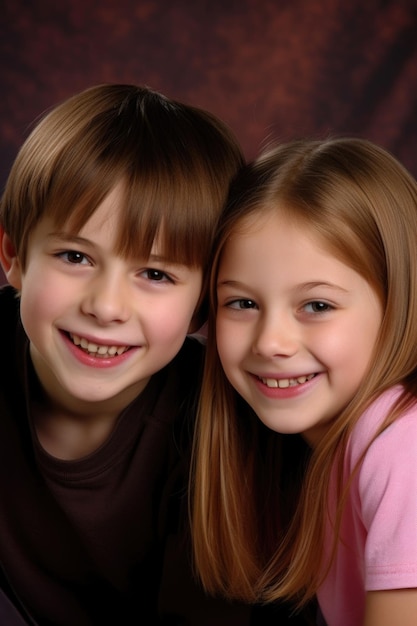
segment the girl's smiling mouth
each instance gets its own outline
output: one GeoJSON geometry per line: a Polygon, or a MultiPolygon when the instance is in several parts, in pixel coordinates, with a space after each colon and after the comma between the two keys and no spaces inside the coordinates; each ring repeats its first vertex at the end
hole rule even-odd
{"type": "Polygon", "coordinates": [[[316,374],[310,374],[308,375],[303,375],[298,377],[292,378],[265,378],[260,376],[256,377],[265,385],[270,388],[278,388],[282,389],[296,386],[301,385],[311,380],[316,374]]]}

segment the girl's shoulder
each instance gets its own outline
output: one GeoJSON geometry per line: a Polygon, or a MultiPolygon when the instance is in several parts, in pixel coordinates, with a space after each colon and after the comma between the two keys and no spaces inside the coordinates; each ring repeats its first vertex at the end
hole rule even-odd
{"type": "Polygon", "coordinates": [[[350,497],[351,509],[354,513],[359,535],[364,532],[366,589],[391,589],[417,586],[417,544],[415,540],[415,530],[417,526],[417,401],[404,409],[392,423],[380,432],[381,427],[404,390],[402,386],[397,386],[380,395],[363,414],[353,430],[345,458],[348,475],[352,477],[350,497]]]}
{"type": "MultiPolygon", "coordinates": [[[[353,429],[351,438],[354,443],[366,442],[372,440],[386,419],[394,408],[397,402],[405,390],[402,385],[396,385],[380,394],[368,407],[361,416],[353,429]]],[[[382,436],[386,431],[391,437],[394,431],[399,434],[410,427],[414,427],[417,432],[417,421],[415,418],[417,415],[417,397],[415,402],[402,411],[394,423],[387,427],[381,434],[382,436]]]]}
{"type": "Polygon", "coordinates": [[[361,416],[353,429],[347,449],[348,461],[351,469],[360,459],[362,455],[366,452],[363,462],[365,466],[375,466],[383,462],[386,467],[401,457],[404,464],[407,459],[417,465],[417,399],[401,412],[394,422],[379,432],[386,419],[394,408],[404,390],[403,386],[397,385],[384,392],[374,400],[361,416]]]}

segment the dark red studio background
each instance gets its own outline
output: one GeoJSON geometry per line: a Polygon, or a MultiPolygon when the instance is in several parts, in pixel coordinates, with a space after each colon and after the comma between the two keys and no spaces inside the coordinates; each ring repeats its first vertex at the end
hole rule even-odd
{"type": "Polygon", "coordinates": [[[50,107],[72,94],[94,84],[105,82],[131,82],[145,84],[174,98],[209,109],[228,122],[240,139],[247,158],[253,158],[265,142],[303,136],[350,135],[366,137],[387,147],[417,176],[417,0],[60,0],[1,0],[0,35],[0,151],[1,185],[5,182],[11,164],[33,121],[50,107]]]}

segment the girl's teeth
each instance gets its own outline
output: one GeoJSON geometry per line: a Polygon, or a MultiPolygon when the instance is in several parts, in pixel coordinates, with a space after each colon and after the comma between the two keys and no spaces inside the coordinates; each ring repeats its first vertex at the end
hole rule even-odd
{"type": "Polygon", "coordinates": [[[111,356],[120,355],[124,353],[128,348],[124,346],[110,346],[100,345],[90,342],[86,339],[76,335],[70,334],[71,339],[76,346],[80,346],[84,350],[91,354],[94,354],[101,357],[106,356],[111,356]]]}
{"type": "Polygon", "coordinates": [[[309,375],[304,375],[296,378],[286,379],[261,378],[262,382],[266,385],[271,388],[281,388],[281,389],[299,385],[299,384],[303,384],[307,382],[313,378],[314,374],[309,375]]]}

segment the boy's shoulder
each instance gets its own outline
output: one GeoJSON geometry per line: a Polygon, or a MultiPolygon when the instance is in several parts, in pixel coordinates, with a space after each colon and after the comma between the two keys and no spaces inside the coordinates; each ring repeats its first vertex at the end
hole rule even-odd
{"type": "Polygon", "coordinates": [[[0,306],[2,322],[0,334],[4,351],[14,347],[15,333],[15,329],[18,327],[20,319],[20,303],[17,290],[9,285],[0,286],[0,306]],[[8,344],[9,348],[6,347],[8,344]]]}
{"type": "Polygon", "coordinates": [[[193,337],[187,336],[180,350],[174,359],[161,371],[153,377],[149,391],[156,399],[152,412],[153,416],[152,423],[157,419],[159,424],[165,424],[169,430],[173,427],[176,433],[176,438],[188,440],[189,434],[193,430],[199,394],[203,372],[204,356],[205,349],[203,344],[193,337]]]}
{"type": "Polygon", "coordinates": [[[195,335],[187,335],[182,347],[174,361],[177,361],[189,364],[193,363],[197,366],[201,366],[203,361],[205,350],[205,345],[203,340],[199,336],[195,335]]]}
{"type": "Polygon", "coordinates": [[[4,284],[0,286],[0,305],[3,313],[3,309],[16,311],[19,307],[19,302],[18,293],[15,288],[8,284],[4,284]]]}
{"type": "Polygon", "coordinates": [[[167,373],[167,377],[170,382],[169,387],[175,389],[175,396],[178,398],[193,398],[198,392],[200,387],[203,371],[205,347],[202,342],[192,336],[187,336],[180,350],[176,356],[166,368],[167,373]]]}

